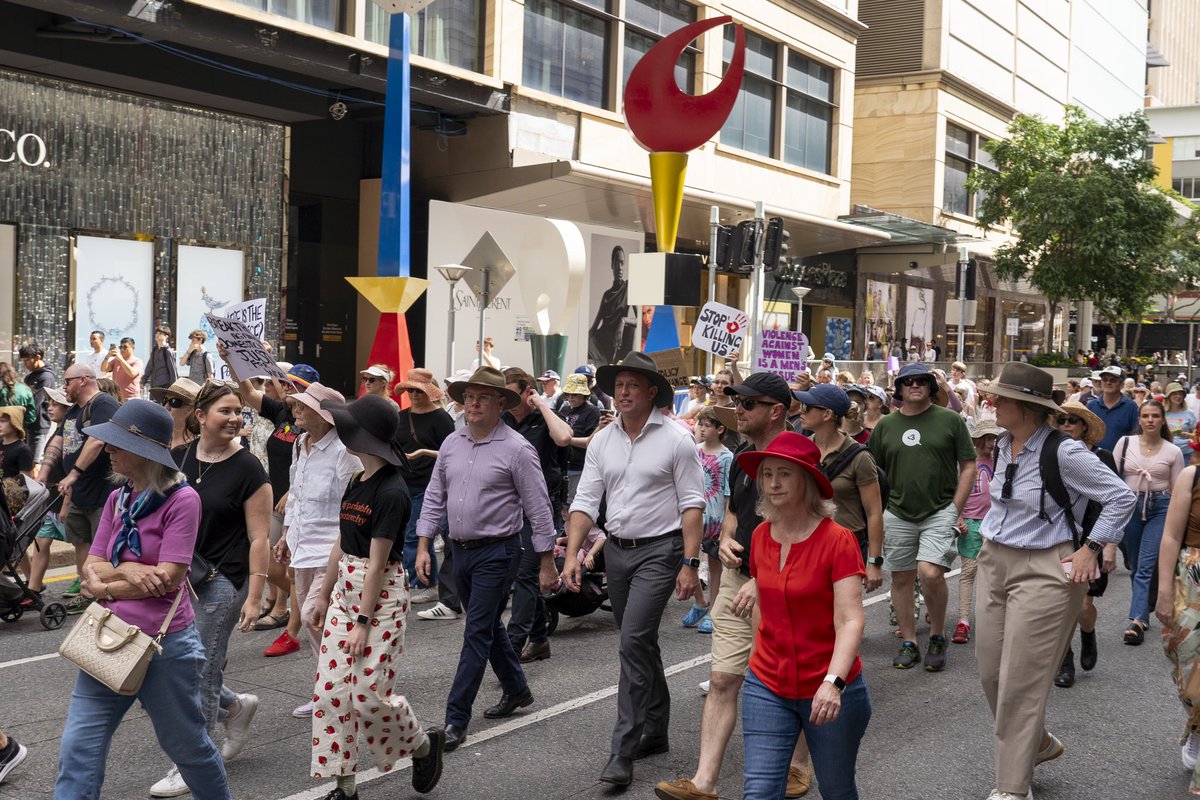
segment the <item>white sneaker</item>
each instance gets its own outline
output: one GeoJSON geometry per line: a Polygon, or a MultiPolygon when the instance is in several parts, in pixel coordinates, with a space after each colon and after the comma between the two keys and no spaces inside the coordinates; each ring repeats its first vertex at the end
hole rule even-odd
{"type": "Polygon", "coordinates": [[[1183,765],[1189,770],[1195,769],[1200,752],[1200,735],[1195,733],[1191,733],[1181,749],[1181,756],[1183,765]]]}
{"type": "Polygon", "coordinates": [[[710,679],[699,683],[699,688],[702,694],[706,695],[710,693],[711,681],[710,679]]]}
{"type": "Polygon", "coordinates": [[[20,764],[24,761],[28,752],[27,747],[11,739],[8,740],[15,744],[15,750],[13,750],[6,745],[5,749],[10,750],[10,755],[6,760],[0,761],[0,783],[2,783],[7,775],[20,764]]]}
{"type": "Polygon", "coordinates": [[[989,796],[987,800],[1033,800],[1033,795],[1031,787],[1025,796],[1006,792],[994,791],[989,796]]]}
{"type": "Polygon", "coordinates": [[[186,794],[190,792],[180,773],[178,767],[172,766],[170,772],[162,779],[153,785],[150,789],[150,795],[153,797],[174,797],[186,794]]]}
{"type": "Polygon", "coordinates": [[[291,715],[296,718],[308,718],[312,716],[314,709],[314,702],[310,700],[294,709],[291,715]]]}
{"type": "Polygon", "coordinates": [[[245,745],[248,738],[249,727],[256,713],[259,703],[259,698],[252,694],[242,694],[237,694],[238,710],[236,714],[229,715],[224,722],[225,732],[225,739],[221,746],[221,753],[224,761],[230,761],[237,757],[245,745]]]}
{"type": "Polygon", "coordinates": [[[410,592],[408,597],[409,603],[415,605],[433,603],[438,601],[439,595],[438,587],[427,587],[414,590],[410,592]]]}
{"type": "Polygon", "coordinates": [[[439,602],[433,607],[423,611],[418,612],[417,616],[421,619],[430,620],[453,620],[458,618],[458,614],[447,606],[439,602]]]}

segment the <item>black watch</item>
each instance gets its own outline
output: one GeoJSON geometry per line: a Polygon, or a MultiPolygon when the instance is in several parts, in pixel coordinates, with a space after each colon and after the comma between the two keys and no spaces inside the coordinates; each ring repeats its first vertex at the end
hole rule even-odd
{"type": "Polygon", "coordinates": [[[1086,539],[1084,544],[1089,550],[1098,555],[1102,553],[1104,548],[1103,544],[1090,539],[1086,539]]]}
{"type": "Polygon", "coordinates": [[[370,623],[370,618],[362,613],[357,616],[357,623],[362,625],[366,625],[370,623]]]}
{"type": "Polygon", "coordinates": [[[882,568],[884,561],[882,556],[877,556],[873,557],[868,557],[865,562],[869,565],[878,567],[882,568]]]}
{"type": "Polygon", "coordinates": [[[702,561],[698,558],[681,558],[681,564],[685,566],[689,566],[695,569],[699,569],[702,561]]]}

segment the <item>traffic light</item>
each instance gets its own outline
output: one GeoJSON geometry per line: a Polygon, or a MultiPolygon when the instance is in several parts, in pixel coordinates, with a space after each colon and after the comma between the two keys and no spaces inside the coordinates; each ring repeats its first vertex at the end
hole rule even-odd
{"type": "MultiPolygon", "coordinates": [[[[965,297],[959,298],[970,301],[976,299],[977,276],[977,260],[972,258],[966,264],[967,269],[965,283],[965,297]]],[[[963,266],[963,262],[959,261],[956,268],[955,296],[958,297],[958,288],[964,286],[962,272],[963,266]]]]}
{"type": "Polygon", "coordinates": [[[727,273],[749,273],[753,270],[755,243],[755,224],[753,220],[741,221],[737,226],[719,226],[717,230],[716,261],[719,271],[727,273]]]}
{"type": "Polygon", "coordinates": [[[782,217],[773,217],[768,220],[766,227],[764,249],[764,272],[772,272],[787,266],[787,252],[789,248],[787,243],[790,235],[784,227],[782,217]]]}

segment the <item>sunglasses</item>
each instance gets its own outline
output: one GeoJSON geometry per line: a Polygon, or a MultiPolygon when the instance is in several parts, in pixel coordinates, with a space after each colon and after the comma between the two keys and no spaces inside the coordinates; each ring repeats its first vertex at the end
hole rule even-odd
{"type": "Polygon", "coordinates": [[[925,378],[915,377],[906,377],[898,381],[899,385],[903,387],[908,387],[925,383],[927,382],[925,378]]]}
{"type": "Polygon", "coordinates": [[[1001,493],[1001,500],[1012,500],[1013,490],[1013,483],[1017,469],[1017,464],[1014,462],[1008,465],[1005,470],[1005,478],[1001,493]]]}
{"type": "Polygon", "coordinates": [[[739,406],[746,411],[751,411],[755,408],[761,405],[767,407],[778,404],[773,400],[738,398],[735,397],[733,402],[735,406],[739,406]]]}
{"type": "Polygon", "coordinates": [[[173,409],[179,409],[189,405],[188,402],[180,398],[165,398],[159,402],[164,407],[169,407],[173,409]]]}
{"type": "Polygon", "coordinates": [[[803,411],[822,411],[827,410],[826,408],[818,405],[807,404],[803,406],[803,411]]]}
{"type": "Polygon", "coordinates": [[[363,376],[361,380],[364,383],[372,383],[384,380],[374,376],[363,376]]]}
{"type": "Polygon", "coordinates": [[[1084,420],[1080,417],[1076,416],[1071,416],[1061,415],[1056,418],[1056,423],[1060,426],[1068,424],[1075,425],[1083,424],[1084,420]]]}

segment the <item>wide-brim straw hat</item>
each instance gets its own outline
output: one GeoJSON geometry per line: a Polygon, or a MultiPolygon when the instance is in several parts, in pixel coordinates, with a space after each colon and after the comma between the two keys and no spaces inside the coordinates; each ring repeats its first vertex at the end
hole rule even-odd
{"type": "Polygon", "coordinates": [[[335,425],[333,415],[320,404],[327,400],[345,403],[345,397],[339,392],[318,382],[313,382],[304,391],[291,396],[296,402],[301,403],[316,413],[324,420],[331,425],[335,425]]]}
{"type": "Polygon", "coordinates": [[[23,419],[25,414],[25,408],[18,406],[4,406],[0,408],[0,416],[7,417],[22,439],[26,437],[23,423],[23,419]]]}
{"type": "Polygon", "coordinates": [[[999,436],[1005,432],[1003,428],[999,427],[991,418],[983,418],[976,423],[970,434],[972,439],[979,439],[989,435],[995,436],[999,436]]]}
{"type": "Polygon", "coordinates": [[[393,443],[399,424],[399,414],[391,402],[384,397],[367,394],[348,404],[331,398],[321,402],[322,409],[330,413],[338,437],[349,450],[374,455],[393,465],[400,465],[402,456],[393,443]]]}
{"type": "Polygon", "coordinates": [[[1060,412],[1060,407],[1051,399],[1054,388],[1052,375],[1046,371],[1024,362],[1008,362],[1003,367],[998,378],[987,387],[986,391],[990,394],[1040,406],[1048,412],[1060,412]]]}
{"type": "Polygon", "coordinates": [[[512,409],[521,403],[521,396],[517,393],[508,388],[504,373],[492,367],[485,366],[479,368],[466,380],[453,383],[448,386],[446,393],[457,403],[464,404],[463,396],[467,388],[473,386],[495,390],[500,393],[504,401],[504,409],[512,409]]]}
{"type": "Polygon", "coordinates": [[[1106,425],[1102,419],[1083,404],[1076,402],[1067,402],[1062,404],[1061,411],[1065,414],[1078,416],[1085,420],[1086,430],[1082,441],[1091,449],[1103,439],[1106,433],[1106,425]]]}
{"type": "Polygon", "coordinates": [[[393,390],[393,394],[400,394],[409,389],[416,389],[423,392],[431,402],[437,403],[443,396],[443,392],[433,374],[430,370],[422,368],[414,368],[409,370],[406,379],[397,383],[393,390]]]}
{"type": "Polygon", "coordinates": [[[765,458],[779,458],[797,465],[807,472],[815,482],[821,497],[827,500],[832,498],[833,492],[831,484],[819,467],[820,457],[820,450],[812,440],[802,434],[786,431],[779,434],[764,450],[743,452],[736,457],[745,474],[753,479],[757,479],[759,467],[765,458]]]}
{"type": "Polygon", "coordinates": [[[725,426],[727,430],[738,431],[737,423],[736,406],[727,406],[713,405],[708,407],[714,412],[721,424],[725,426]]]}
{"type": "Polygon", "coordinates": [[[596,379],[598,388],[610,396],[614,395],[616,378],[619,372],[632,372],[646,376],[658,390],[653,402],[657,408],[666,408],[672,404],[674,392],[669,382],[659,371],[652,357],[637,351],[630,353],[621,363],[602,366],[596,370],[596,379]]]}
{"type": "Polygon", "coordinates": [[[104,443],[170,468],[177,469],[177,465],[170,452],[170,445],[174,428],[174,420],[166,409],[152,402],[139,399],[130,399],[120,406],[108,422],[83,428],[82,433],[104,443]]]}
{"type": "Polygon", "coordinates": [[[194,402],[201,388],[199,384],[187,378],[179,378],[167,387],[156,387],[149,390],[150,397],[155,401],[160,402],[165,398],[176,398],[184,400],[190,403],[194,402]]]}

